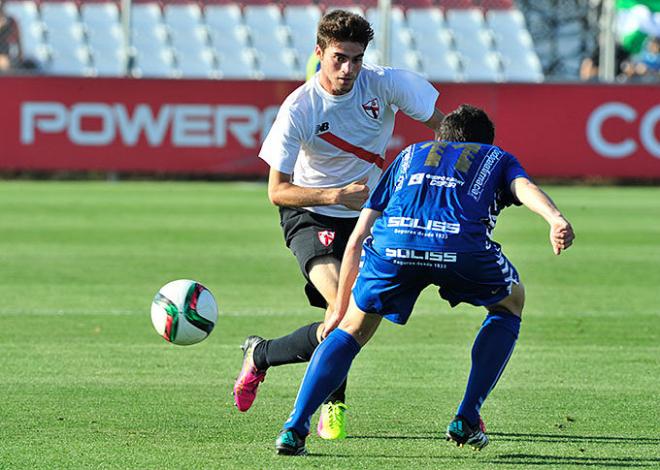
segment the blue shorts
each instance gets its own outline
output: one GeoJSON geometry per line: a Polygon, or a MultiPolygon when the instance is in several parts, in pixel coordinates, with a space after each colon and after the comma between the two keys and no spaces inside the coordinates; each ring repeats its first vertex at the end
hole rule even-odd
{"type": "Polygon", "coordinates": [[[462,302],[478,306],[486,306],[494,304],[510,295],[512,284],[519,284],[519,277],[515,268],[502,253],[499,245],[493,244],[492,249],[479,252],[458,253],[452,252],[433,252],[409,249],[386,249],[382,252],[377,252],[372,246],[372,239],[368,238],[363,245],[364,253],[363,263],[352,292],[357,305],[363,312],[380,314],[394,323],[403,324],[407,322],[416,301],[422,290],[431,284],[439,286],[439,295],[453,307],[462,302]]]}

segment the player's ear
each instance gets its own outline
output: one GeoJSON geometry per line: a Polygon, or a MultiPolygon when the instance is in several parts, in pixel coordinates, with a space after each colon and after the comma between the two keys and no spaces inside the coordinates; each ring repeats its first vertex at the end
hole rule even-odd
{"type": "Polygon", "coordinates": [[[320,60],[321,60],[323,53],[323,51],[319,45],[317,44],[315,47],[315,52],[314,50],[316,57],[320,60]]]}

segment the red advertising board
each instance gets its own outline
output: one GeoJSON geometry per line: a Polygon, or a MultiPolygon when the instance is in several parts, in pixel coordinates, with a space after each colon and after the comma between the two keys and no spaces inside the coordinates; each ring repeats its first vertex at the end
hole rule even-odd
{"type": "MultiPolygon", "coordinates": [[[[283,99],[298,86],[299,82],[277,81],[149,80],[40,77],[0,77],[0,171],[33,170],[47,171],[63,170],[251,175],[266,175],[267,167],[256,155],[283,99]]],[[[556,177],[660,178],[660,86],[642,86],[567,84],[435,84],[441,93],[437,106],[446,113],[461,103],[470,103],[484,108],[496,124],[496,143],[517,156],[533,176],[556,177]]],[[[392,157],[408,143],[431,138],[428,128],[400,115],[387,157],[392,157]]]]}

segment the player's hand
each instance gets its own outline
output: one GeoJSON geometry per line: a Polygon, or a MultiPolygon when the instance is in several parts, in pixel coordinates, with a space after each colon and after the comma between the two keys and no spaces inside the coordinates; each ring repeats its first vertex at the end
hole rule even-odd
{"type": "Polygon", "coordinates": [[[333,311],[325,318],[321,338],[324,339],[335,329],[336,329],[343,319],[344,315],[337,311],[333,311]]]}
{"type": "Polygon", "coordinates": [[[369,179],[365,177],[344,187],[339,189],[338,199],[338,203],[343,205],[352,210],[360,210],[368,198],[369,196],[369,188],[366,184],[369,179]]]}
{"type": "Polygon", "coordinates": [[[571,246],[575,238],[575,234],[571,225],[567,220],[561,217],[551,223],[550,232],[550,240],[554,253],[557,255],[571,246]]]}

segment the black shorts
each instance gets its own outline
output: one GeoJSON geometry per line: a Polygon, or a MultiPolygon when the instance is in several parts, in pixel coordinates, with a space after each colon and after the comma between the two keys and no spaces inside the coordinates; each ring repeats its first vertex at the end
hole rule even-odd
{"type": "Polygon", "coordinates": [[[307,281],[305,292],[311,305],[317,307],[325,309],[328,303],[309,280],[308,267],[310,261],[315,258],[326,255],[330,255],[341,261],[350,235],[357,222],[357,218],[344,218],[321,215],[300,208],[280,207],[280,221],[287,247],[292,251],[298,262],[301,271],[307,281]]]}

